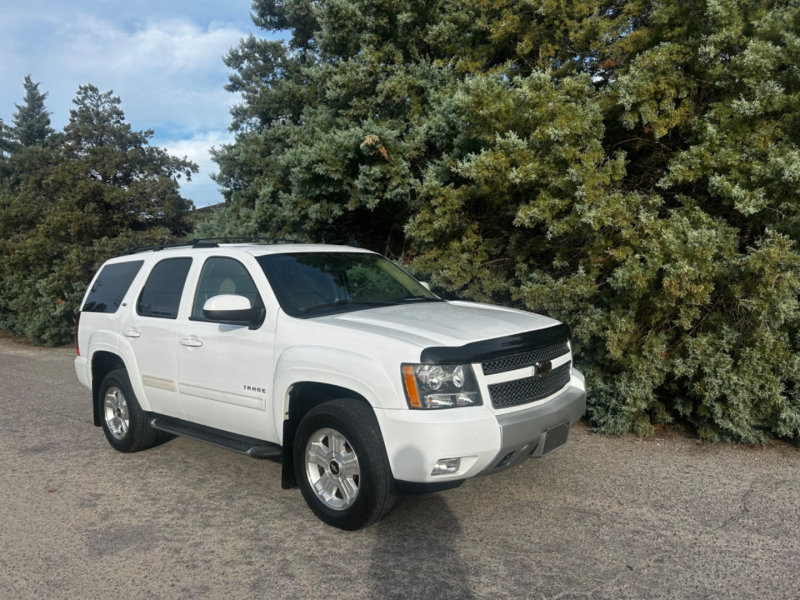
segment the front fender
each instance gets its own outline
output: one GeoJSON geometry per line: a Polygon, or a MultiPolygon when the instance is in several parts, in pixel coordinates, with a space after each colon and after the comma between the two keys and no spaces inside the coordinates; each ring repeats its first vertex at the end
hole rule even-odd
{"type": "MultiPolygon", "coordinates": [[[[290,348],[281,353],[276,363],[273,393],[273,414],[276,425],[288,417],[289,400],[292,386],[301,382],[313,382],[333,385],[349,389],[364,397],[374,408],[393,409],[402,407],[403,397],[399,367],[394,382],[385,367],[370,357],[354,352],[318,346],[304,345],[290,348]]],[[[279,434],[282,430],[277,426],[279,434]]]]}

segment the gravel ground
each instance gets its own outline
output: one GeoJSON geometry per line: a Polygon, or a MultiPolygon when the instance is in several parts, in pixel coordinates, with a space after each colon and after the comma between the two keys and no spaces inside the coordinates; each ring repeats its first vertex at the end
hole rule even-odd
{"type": "Polygon", "coordinates": [[[696,441],[673,435],[641,441],[633,437],[604,437],[578,425],[566,447],[550,456],[437,495],[402,498],[388,519],[363,532],[347,533],[327,527],[312,516],[298,490],[281,490],[279,463],[255,460],[181,437],[144,452],[127,456],[114,452],[91,421],[90,396],[74,379],[71,348],[40,349],[6,336],[0,344],[0,598],[390,598],[800,598],[800,450],[781,443],[764,448],[699,445],[696,441]]]}

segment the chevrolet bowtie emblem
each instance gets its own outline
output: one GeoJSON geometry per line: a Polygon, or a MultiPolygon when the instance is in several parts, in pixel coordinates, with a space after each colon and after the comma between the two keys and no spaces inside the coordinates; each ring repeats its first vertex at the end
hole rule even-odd
{"type": "Polygon", "coordinates": [[[534,376],[539,377],[543,376],[549,373],[552,369],[552,364],[550,360],[545,360],[541,361],[537,361],[534,365],[534,376]]]}

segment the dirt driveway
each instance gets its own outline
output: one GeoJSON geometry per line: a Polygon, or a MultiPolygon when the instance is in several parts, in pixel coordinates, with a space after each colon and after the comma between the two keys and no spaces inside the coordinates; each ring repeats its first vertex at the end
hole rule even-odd
{"type": "Polygon", "coordinates": [[[387,520],[363,532],[346,533],[326,527],[311,515],[298,490],[281,490],[278,463],[258,461],[190,440],[176,439],[136,455],[116,454],[91,422],[90,396],[74,379],[71,348],[41,350],[7,337],[0,339],[0,598],[326,598],[800,598],[800,450],[786,445],[758,448],[700,445],[684,438],[641,440],[598,436],[579,426],[567,447],[550,456],[438,495],[402,499],[387,520]]]}

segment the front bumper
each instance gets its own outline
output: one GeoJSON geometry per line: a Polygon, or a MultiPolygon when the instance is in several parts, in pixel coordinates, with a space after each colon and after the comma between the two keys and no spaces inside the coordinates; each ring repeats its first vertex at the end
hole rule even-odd
{"type": "Polygon", "coordinates": [[[547,432],[568,421],[570,429],[585,412],[586,406],[586,394],[584,386],[571,385],[563,392],[551,400],[525,410],[497,416],[502,432],[502,446],[495,457],[480,474],[494,473],[515,465],[531,457],[541,457],[544,451],[547,432]]]}
{"type": "Polygon", "coordinates": [[[541,455],[546,431],[569,421],[570,427],[585,413],[586,401],[585,383],[582,374],[574,369],[570,385],[555,397],[520,410],[496,412],[488,406],[430,411],[414,410],[375,410],[380,425],[394,478],[403,484],[408,482],[434,484],[431,489],[444,486],[445,482],[462,481],[473,476],[494,473],[517,464],[528,457],[541,455]],[[461,457],[461,465],[457,473],[432,476],[433,466],[439,459],[461,457]]]}

